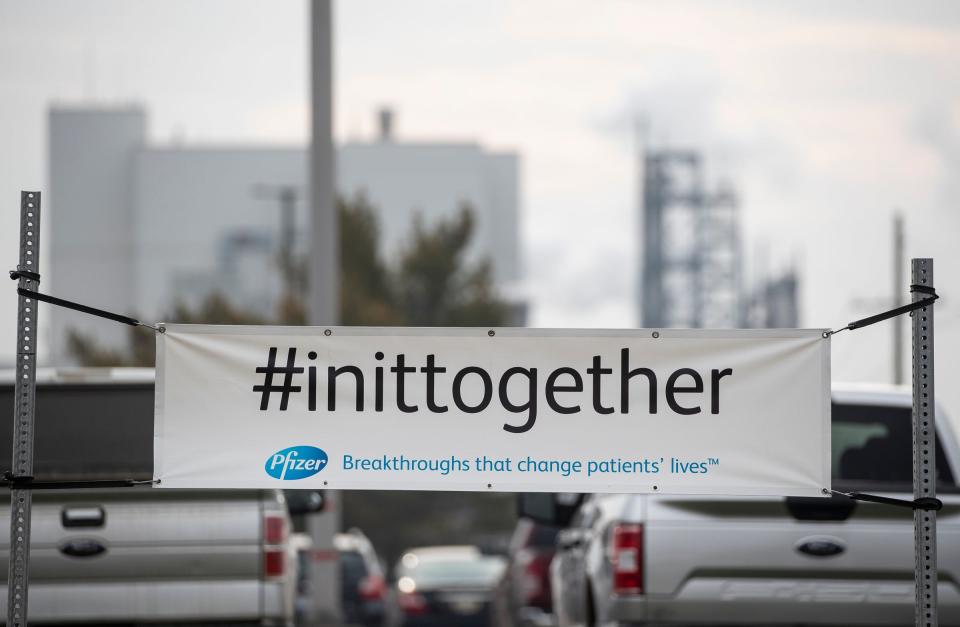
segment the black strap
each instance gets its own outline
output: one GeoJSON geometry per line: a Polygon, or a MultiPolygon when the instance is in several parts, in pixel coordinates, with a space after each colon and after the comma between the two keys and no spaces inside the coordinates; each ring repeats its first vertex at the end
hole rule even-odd
{"type": "Polygon", "coordinates": [[[12,489],[71,489],[94,488],[127,487],[132,487],[142,485],[151,485],[160,483],[160,479],[146,480],[125,479],[121,480],[76,480],[54,481],[35,481],[33,476],[18,476],[7,470],[2,473],[3,478],[0,482],[0,488],[5,487],[12,489]]]}
{"type": "Polygon", "coordinates": [[[940,511],[943,505],[942,501],[933,497],[923,497],[912,500],[907,500],[868,494],[857,492],[843,494],[854,500],[876,503],[908,508],[913,510],[936,511],[940,511]]]}
{"type": "Polygon", "coordinates": [[[842,330],[853,330],[865,327],[907,313],[909,313],[933,304],[939,297],[936,293],[933,287],[923,285],[913,284],[910,288],[911,293],[919,293],[928,294],[928,297],[866,318],[854,321],[842,328],[834,331],[825,332],[825,337],[829,336],[842,330]]]}
{"type": "Polygon", "coordinates": [[[78,311],[84,313],[104,318],[132,326],[148,326],[133,318],[91,307],[34,291],[18,288],[17,293],[21,296],[29,298],[34,298],[39,301],[78,311]]]}
{"type": "Polygon", "coordinates": [[[9,271],[10,278],[13,280],[18,280],[21,278],[23,278],[34,281],[38,283],[40,282],[40,273],[32,272],[18,269],[16,270],[9,271]]]}

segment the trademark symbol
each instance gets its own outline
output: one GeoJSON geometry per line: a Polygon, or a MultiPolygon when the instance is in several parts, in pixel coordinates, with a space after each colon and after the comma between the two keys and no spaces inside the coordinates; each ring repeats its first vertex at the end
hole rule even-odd
{"type": "Polygon", "coordinates": [[[708,464],[711,465],[719,465],[720,462],[718,458],[715,458],[712,457],[708,458],[708,464]]]}

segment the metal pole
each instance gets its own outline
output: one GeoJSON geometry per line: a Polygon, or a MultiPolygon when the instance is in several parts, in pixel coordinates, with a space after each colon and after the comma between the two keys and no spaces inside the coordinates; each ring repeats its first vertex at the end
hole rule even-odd
{"type": "MultiPolygon", "coordinates": [[[[904,270],[904,230],[903,215],[899,212],[894,214],[893,270],[894,287],[893,292],[893,307],[898,307],[904,304],[901,296],[903,288],[904,270]]],[[[893,319],[893,349],[892,353],[893,367],[893,382],[897,385],[905,384],[903,357],[903,340],[905,321],[901,315],[893,319]]]]}
{"type": "MultiPolygon", "coordinates": [[[[34,432],[36,332],[37,303],[21,295],[18,300],[18,323],[16,355],[15,403],[13,426],[13,448],[11,472],[14,479],[32,477],[34,432]]],[[[8,577],[7,625],[14,627],[26,626],[28,605],[28,575],[30,540],[32,494],[30,489],[11,487],[10,550],[8,577]]],[[[20,252],[18,270],[39,274],[40,192],[21,192],[20,252]]],[[[21,275],[18,287],[36,291],[39,281],[21,275]]]]}
{"type": "MultiPolygon", "coordinates": [[[[310,158],[310,199],[309,203],[310,243],[308,320],[311,325],[337,325],[340,317],[340,266],[338,212],[336,200],[335,149],[333,133],[334,108],[334,29],[333,0],[310,0],[311,19],[311,96],[312,128],[310,158]]],[[[313,561],[312,588],[314,619],[332,623],[340,623],[340,576],[336,560],[313,561]]],[[[319,515],[308,515],[305,520],[307,531],[312,537],[317,557],[323,550],[332,548],[334,535],[340,528],[339,496],[336,491],[327,491],[325,495],[326,511],[319,515]]]]}
{"type": "Polygon", "coordinates": [[[666,307],[664,295],[664,279],[663,220],[666,180],[666,166],[665,157],[648,151],[640,157],[643,163],[641,201],[643,228],[643,252],[641,310],[641,326],[648,328],[657,328],[667,325],[666,307]]]}
{"type": "Polygon", "coordinates": [[[296,186],[285,184],[272,185],[264,184],[254,184],[253,189],[253,194],[258,197],[279,201],[280,213],[280,229],[279,246],[277,261],[284,283],[284,297],[296,296],[300,291],[297,278],[297,274],[293,258],[294,243],[296,232],[296,218],[295,211],[298,192],[296,186]]]}
{"type": "Polygon", "coordinates": [[[297,296],[299,291],[295,275],[296,274],[293,256],[294,242],[296,225],[295,221],[296,189],[291,186],[284,186],[279,191],[279,197],[281,213],[281,261],[287,298],[297,296]]]}
{"type": "Polygon", "coordinates": [[[309,271],[309,323],[313,325],[332,325],[339,323],[339,271],[340,267],[338,213],[336,201],[335,152],[333,136],[333,57],[333,0],[311,0],[311,92],[312,130],[310,156],[310,190],[309,211],[311,248],[309,271]]]}
{"type": "MultiPolygon", "coordinates": [[[[915,498],[936,497],[935,437],[934,350],[934,306],[926,306],[912,313],[913,402],[912,415],[913,437],[913,485],[915,498]]],[[[915,583],[915,624],[919,627],[934,627],[938,625],[937,604],[936,512],[917,509],[914,513],[915,583]]],[[[915,258],[911,260],[912,284],[934,288],[933,260],[929,258],[915,258]]],[[[913,301],[922,300],[927,294],[914,291],[913,301]]]]}

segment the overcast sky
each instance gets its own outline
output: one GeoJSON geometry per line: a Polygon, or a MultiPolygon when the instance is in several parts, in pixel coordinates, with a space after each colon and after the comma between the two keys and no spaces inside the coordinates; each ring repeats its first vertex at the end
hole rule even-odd
{"type": "MultiPolygon", "coordinates": [[[[957,417],[960,410],[960,308],[954,295],[960,287],[960,2],[939,2],[739,2],[381,1],[352,0],[335,4],[335,126],[338,140],[372,136],[374,109],[383,103],[396,107],[401,139],[475,139],[490,147],[516,150],[522,157],[523,242],[534,326],[634,326],[637,224],[631,119],[646,116],[654,143],[704,150],[711,179],[731,180],[741,194],[745,246],[751,268],[771,272],[795,262],[802,273],[803,326],[837,326],[880,309],[890,294],[892,210],[901,206],[907,217],[907,255],[934,256],[941,300],[937,307],[938,394],[957,417]]],[[[0,245],[11,268],[16,264],[18,189],[47,189],[45,115],[50,103],[143,103],[149,110],[151,135],[155,141],[305,143],[308,136],[307,5],[302,1],[0,1],[0,207],[0,245]]],[[[886,324],[834,338],[834,379],[889,381],[890,328],[886,324]]],[[[10,362],[14,347],[15,295],[12,284],[0,294],[0,362],[10,362]]]]}

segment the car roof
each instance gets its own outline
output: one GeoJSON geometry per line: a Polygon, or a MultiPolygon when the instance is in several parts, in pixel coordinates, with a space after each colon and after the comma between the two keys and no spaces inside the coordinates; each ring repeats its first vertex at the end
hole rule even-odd
{"type": "Polygon", "coordinates": [[[832,389],[832,395],[834,402],[843,403],[855,403],[859,404],[897,406],[908,407],[912,405],[912,387],[886,384],[870,383],[848,383],[846,384],[833,384],[832,389]]]}
{"type": "Polygon", "coordinates": [[[477,557],[481,555],[481,551],[478,547],[471,545],[438,545],[436,546],[413,547],[405,551],[404,555],[414,554],[420,561],[427,560],[461,559],[477,557]]]}
{"type": "Polygon", "coordinates": [[[349,532],[335,534],[333,540],[334,547],[339,551],[354,551],[363,552],[368,550],[372,550],[372,545],[368,538],[361,533],[351,529],[349,532]]]}

